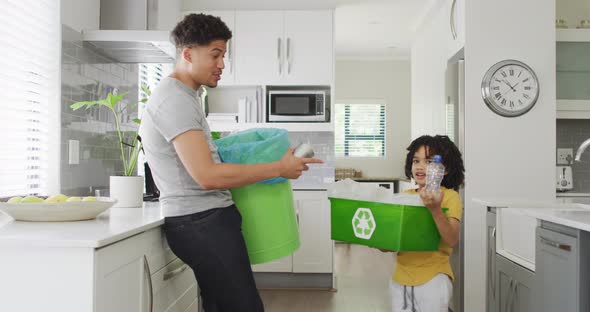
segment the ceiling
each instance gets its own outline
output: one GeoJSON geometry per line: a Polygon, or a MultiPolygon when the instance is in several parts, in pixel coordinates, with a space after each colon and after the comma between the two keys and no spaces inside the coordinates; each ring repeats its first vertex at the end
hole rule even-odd
{"type": "Polygon", "coordinates": [[[336,56],[340,59],[408,59],[413,35],[434,6],[443,0],[295,0],[251,0],[247,1],[239,0],[183,0],[183,10],[263,9],[275,10],[335,8],[335,34],[336,56]]]}
{"type": "Polygon", "coordinates": [[[442,0],[337,0],[335,15],[335,33],[336,55],[339,59],[347,58],[358,59],[408,59],[412,40],[417,29],[422,23],[435,3],[442,0]]]}

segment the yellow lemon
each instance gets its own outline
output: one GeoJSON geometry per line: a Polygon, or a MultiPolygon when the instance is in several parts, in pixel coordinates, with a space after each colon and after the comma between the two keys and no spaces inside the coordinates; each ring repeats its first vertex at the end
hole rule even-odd
{"type": "Polygon", "coordinates": [[[77,202],[81,201],[81,198],[79,197],[74,196],[69,198],[65,201],[68,202],[77,202]]]}
{"type": "Polygon", "coordinates": [[[93,201],[97,201],[97,198],[92,196],[87,196],[88,197],[84,197],[82,200],[82,201],[89,202],[93,201]]]}
{"type": "Polygon", "coordinates": [[[23,198],[19,196],[15,196],[17,197],[13,197],[8,200],[7,203],[19,203],[21,202],[23,198]]]}
{"type": "Polygon", "coordinates": [[[65,202],[68,198],[66,195],[60,194],[56,194],[58,195],[53,195],[44,200],[46,201],[44,202],[51,203],[65,202]]]}
{"type": "Polygon", "coordinates": [[[23,198],[20,203],[40,203],[44,201],[43,199],[36,196],[27,196],[23,198]]]}

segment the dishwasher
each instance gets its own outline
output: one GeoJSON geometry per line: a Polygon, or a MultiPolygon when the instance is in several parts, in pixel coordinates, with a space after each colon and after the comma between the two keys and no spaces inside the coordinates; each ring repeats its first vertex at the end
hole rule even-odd
{"type": "Polygon", "coordinates": [[[535,256],[534,301],[537,305],[535,311],[553,312],[557,311],[580,312],[586,312],[590,311],[590,262],[590,233],[546,221],[542,221],[541,225],[536,228],[536,249],[535,256]]]}

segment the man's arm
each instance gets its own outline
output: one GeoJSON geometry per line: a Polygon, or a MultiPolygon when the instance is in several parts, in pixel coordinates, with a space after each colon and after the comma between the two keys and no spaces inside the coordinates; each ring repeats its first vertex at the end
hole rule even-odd
{"type": "Polygon", "coordinates": [[[321,163],[321,160],[312,158],[298,158],[292,155],[292,149],[279,161],[270,163],[249,165],[239,164],[215,163],[212,158],[208,143],[203,131],[197,130],[190,130],[179,135],[172,140],[174,146],[184,166],[193,179],[205,189],[221,189],[238,187],[255,183],[263,180],[280,176],[287,178],[294,179],[299,177],[303,171],[308,170],[306,163],[321,163]]]}

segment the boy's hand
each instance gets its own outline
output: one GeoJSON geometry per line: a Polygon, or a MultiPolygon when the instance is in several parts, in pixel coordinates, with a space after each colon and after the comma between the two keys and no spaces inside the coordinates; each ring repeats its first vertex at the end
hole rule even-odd
{"type": "Polygon", "coordinates": [[[422,200],[425,206],[430,210],[432,214],[438,213],[442,213],[442,208],[441,206],[444,195],[442,191],[436,192],[427,192],[423,189],[419,191],[420,197],[422,200]]]}
{"type": "Polygon", "coordinates": [[[288,150],[279,162],[280,166],[280,176],[285,178],[292,179],[297,179],[302,173],[310,168],[306,164],[313,163],[323,163],[323,161],[319,159],[313,158],[298,158],[293,155],[294,148],[289,148],[288,150]]]}

